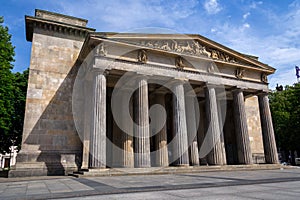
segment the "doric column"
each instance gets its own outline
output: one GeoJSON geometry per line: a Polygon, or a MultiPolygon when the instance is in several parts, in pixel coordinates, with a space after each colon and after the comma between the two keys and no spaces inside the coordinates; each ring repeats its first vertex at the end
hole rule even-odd
{"type": "MultiPolygon", "coordinates": [[[[227,106],[224,106],[225,102],[224,100],[220,99],[217,98],[217,103],[218,115],[220,131],[220,138],[222,153],[222,158],[224,166],[226,164],[227,164],[226,152],[225,147],[225,143],[223,127],[224,127],[226,114],[225,113],[224,108],[227,106]]],[[[222,99],[222,94],[221,97],[222,99]]]]}
{"type": "Polygon", "coordinates": [[[93,111],[91,107],[92,103],[92,97],[89,95],[92,95],[92,81],[86,79],[84,83],[84,96],[88,98],[84,98],[84,128],[83,143],[83,147],[82,164],[81,169],[88,169],[89,165],[89,152],[90,146],[89,148],[90,143],[91,121],[91,115],[92,111],[93,111]]]}
{"type": "Polygon", "coordinates": [[[135,142],[134,146],[135,150],[135,167],[141,168],[150,167],[151,167],[150,152],[150,146],[149,119],[148,92],[148,86],[147,79],[144,77],[139,77],[137,81],[138,87],[138,88],[135,95],[135,122],[136,122],[138,126],[135,126],[135,142]]]}
{"type": "MultiPolygon", "coordinates": [[[[155,139],[156,161],[156,166],[163,167],[168,166],[169,164],[168,157],[167,140],[167,136],[166,123],[165,123],[160,131],[155,135],[155,139]]],[[[165,94],[161,93],[156,93],[155,96],[155,103],[158,104],[159,104],[165,108],[165,94]]],[[[152,123],[159,124],[159,122],[155,121],[156,120],[160,120],[160,118],[158,117],[156,117],[152,123]]]]}
{"type": "Polygon", "coordinates": [[[233,91],[233,97],[234,117],[235,127],[237,143],[238,157],[239,163],[244,164],[253,164],[249,138],[247,121],[245,109],[244,97],[242,89],[238,89],[233,91]]]}
{"type": "Polygon", "coordinates": [[[216,95],[215,88],[211,86],[209,86],[205,89],[206,99],[206,114],[208,126],[206,137],[210,138],[209,139],[209,145],[210,143],[212,149],[208,155],[208,163],[214,165],[222,165],[226,164],[226,161],[224,160],[225,150],[222,145],[221,140],[221,135],[218,116],[218,112],[216,95]]]}
{"type": "Polygon", "coordinates": [[[197,137],[197,123],[196,118],[195,97],[191,96],[187,94],[185,97],[186,115],[187,126],[188,138],[188,144],[190,144],[189,151],[189,155],[190,163],[192,166],[196,166],[199,165],[199,155],[197,137]]]}
{"type": "Polygon", "coordinates": [[[123,153],[122,136],[122,132],[120,128],[114,118],[113,122],[112,131],[112,139],[113,143],[112,148],[112,167],[116,168],[123,167],[123,153]]]}
{"type": "Polygon", "coordinates": [[[100,72],[96,72],[93,78],[93,104],[92,104],[94,109],[92,113],[92,128],[90,136],[90,155],[89,168],[106,168],[106,78],[104,74],[100,72]]]}
{"type": "Polygon", "coordinates": [[[200,101],[197,103],[199,107],[199,120],[198,135],[198,145],[200,161],[200,165],[207,165],[207,155],[203,154],[203,152],[201,152],[201,148],[205,137],[205,126],[206,122],[205,109],[205,101],[200,101]]]}
{"type": "Polygon", "coordinates": [[[173,94],[173,103],[174,129],[173,129],[175,134],[174,141],[174,149],[173,149],[176,161],[175,160],[175,165],[180,166],[182,166],[189,165],[188,150],[188,142],[187,133],[186,116],[185,107],[184,90],[183,83],[179,81],[177,81],[177,82],[173,84],[173,88],[172,89],[174,93],[173,94]]]}
{"type": "Polygon", "coordinates": [[[267,93],[265,93],[258,95],[259,106],[261,123],[262,129],[263,143],[265,155],[265,159],[266,163],[275,164],[279,163],[278,162],[278,158],[276,145],[274,132],[271,115],[269,104],[268,96],[267,93]]]}
{"type": "Polygon", "coordinates": [[[131,110],[133,109],[132,102],[133,101],[129,100],[129,105],[125,104],[125,100],[127,100],[125,97],[125,95],[129,95],[128,91],[124,90],[126,91],[122,91],[123,95],[122,96],[122,103],[123,101],[122,108],[123,106],[121,113],[122,119],[121,123],[122,123],[121,127],[124,127],[127,132],[128,130],[128,133],[126,133],[123,129],[122,132],[122,139],[121,137],[122,143],[122,150],[123,148],[122,157],[122,167],[129,168],[133,168],[134,166],[134,161],[133,142],[133,128],[132,123],[129,122],[133,119],[127,117],[127,113],[128,111],[131,115],[133,111],[131,110]]]}

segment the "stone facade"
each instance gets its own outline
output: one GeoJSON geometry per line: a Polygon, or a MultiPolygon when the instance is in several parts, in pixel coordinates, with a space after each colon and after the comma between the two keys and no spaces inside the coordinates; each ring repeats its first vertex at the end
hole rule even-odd
{"type": "Polygon", "coordinates": [[[10,172],[10,176],[21,176],[63,174],[82,169],[101,169],[114,167],[135,168],[166,167],[170,165],[178,166],[221,165],[231,164],[278,163],[273,130],[269,111],[265,95],[268,91],[267,75],[274,73],[274,69],[251,56],[244,55],[201,36],[197,35],[155,34],[135,34],[95,33],[93,29],[86,27],[87,20],[72,17],[40,10],[36,10],[35,17],[26,16],[26,39],[32,42],[32,47],[22,147],[18,155],[16,168],[10,172]],[[153,105],[159,105],[166,110],[158,115],[153,115],[153,105]],[[165,124],[159,126],[161,120],[165,124]],[[256,95],[263,96],[258,99],[256,95]]]}

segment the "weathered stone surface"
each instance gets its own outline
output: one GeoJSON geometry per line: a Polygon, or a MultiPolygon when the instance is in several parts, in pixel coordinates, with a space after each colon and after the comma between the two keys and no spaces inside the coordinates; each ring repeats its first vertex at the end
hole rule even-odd
{"type": "MultiPolygon", "coordinates": [[[[25,115],[22,142],[22,149],[18,156],[22,158],[22,154],[29,155],[42,155],[46,154],[51,157],[51,152],[55,152],[58,157],[62,151],[74,156],[82,151],[82,143],[77,133],[73,119],[72,112],[72,91],[74,78],[76,74],[76,69],[74,65],[84,40],[84,37],[68,35],[67,33],[57,33],[53,30],[43,30],[43,27],[35,27],[33,31],[31,58],[28,85],[25,115]]],[[[26,164],[30,162],[37,163],[45,163],[44,159],[28,160],[21,158],[17,164],[17,172],[21,165],[26,171],[26,164]]],[[[54,166],[72,166],[74,170],[79,167],[80,161],[75,163],[75,159],[71,160],[67,160],[63,165],[60,161],[56,161],[54,166]]],[[[58,20],[62,16],[40,11],[37,11],[38,17],[45,17],[49,20],[51,16],[58,20]]],[[[80,18],[72,22],[70,17],[68,20],[60,19],[65,23],[74,23],[79,25],[80,18]]],[[[44,169],[44,175],[51,171],[52,165],[44,169]]],[[[31,168],[27,170],[33,170],[30,174],[34,175],[35,170],[31,168]]],[[[86,20],[83,20],[81,25],[86,26],[82,23],[86,20]]],[[[69,17],[63,17],[66,19],[69,17]]]]}

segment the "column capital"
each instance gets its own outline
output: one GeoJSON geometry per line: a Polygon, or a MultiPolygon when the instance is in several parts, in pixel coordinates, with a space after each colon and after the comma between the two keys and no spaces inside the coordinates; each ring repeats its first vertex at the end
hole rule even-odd
{"type": "Polygon", "coordinates": [[[179,85],[184,85],[187,81],[188,83],[188,79],[185,79],[175,78],[171,80],[168,84],[169,84],[173,87],[179,85]]]}
{"type": "Polygon", "coordinates": [[[264,96],[269,94],[270,90],[258,90],[256,93],[257,96],[264,96]]]}
{"type": "Polygon", "coordinates": [[[150,77],[150,75],[146,74],[138,73],[140,72],[135,72],[134,74],[134,78],[138,79],[136,80],[138,81],[142,79],[144,79],[148,80],[150,77]]]}
{"type": "Polygon", "coordinates": [[[256,95],[260,97],[261,95],[261,97],[266,96],[268,96],[269,92],[260,92],[256,95]]]}
{"type": "Polygon", "coordinates": [[[109,74],[109,71],[107,69],[97,68],[91,68],[93,69],[89,72],[95,75],[103,74],[105,76],[109,74]]]}
{"type": "Polygon", "coordinates": [[[242,92],[246,90],[247,89],[249,88],[244,87],[236,86],[231,88],[230,87],[230,91],[234,92],[232,93],[237,92],[242,92]]]}
{"type": "Polygon", "coordinates": [[[206,83],[202,86],[205,88],[210,87],[218,88],[220,87],[224,87],[224,85],[223,84],[219,84],[213,83],[206,81],[208,82],[204,82],[206,83]]]}

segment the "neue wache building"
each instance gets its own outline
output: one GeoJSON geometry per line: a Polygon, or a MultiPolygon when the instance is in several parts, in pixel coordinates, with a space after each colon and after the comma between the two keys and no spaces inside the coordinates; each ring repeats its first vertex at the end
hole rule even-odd
{"type": "Polygon", "coordinates": [[[255,166],[259,164],[278,164],[276,145],[268,99],[268,75],[273,74],[275,69],[259,61],[257,57],[243,54],[197,34],[182,35],[178,34],[97,32],[92,28],[87,27],[87,20],[36,9],[35,16],[26,16],[26,38],[32,45],[22,144],[15,169],[10,171],[10,176],[57,175],[81,171],[88,173],[110,173],[120,171],[137,172],[151,170],[163,171],[183,169],[187,171],[213,167],[230,165],[255,166]]]}

